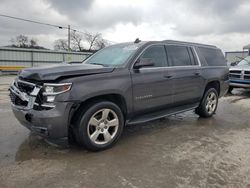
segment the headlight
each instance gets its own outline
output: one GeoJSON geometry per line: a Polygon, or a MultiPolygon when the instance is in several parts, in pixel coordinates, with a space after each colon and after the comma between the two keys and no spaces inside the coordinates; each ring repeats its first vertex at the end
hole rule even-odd
{"type": "Polygon", "coordinates": [[[59,94],[64,93],[70,90],[72,85],[72,83],[68,83],[56,84],[51,84],[48,83],[44,84],[43,89],[44,90],[43,95],[47,97],[49,101],[47,102],[53,102],[54,96],[59,94]]]}

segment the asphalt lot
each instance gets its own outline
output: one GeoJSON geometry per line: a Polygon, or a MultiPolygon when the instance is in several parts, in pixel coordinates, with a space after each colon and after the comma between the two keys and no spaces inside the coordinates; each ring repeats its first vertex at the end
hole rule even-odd
{"type": "Polygon", "coordinates": [[[120,141],[111,149],[96,153],[88,152],[75,146],[70,146],[64,143],[58,144],[51,143],[37,136],[30,134],[28,130],[20,125],[12,114],[9,102],[7,88],[14,76],[1,76],[0,82],[0,187],[110,187],[194,187],[250,187],[250,90],[234,90],[232,95],[227,95],[220,100],[217,113],[213,118],[207,119],[200,118],[192,112],[189,112],[141,125],[126,127],[120,141]]]}

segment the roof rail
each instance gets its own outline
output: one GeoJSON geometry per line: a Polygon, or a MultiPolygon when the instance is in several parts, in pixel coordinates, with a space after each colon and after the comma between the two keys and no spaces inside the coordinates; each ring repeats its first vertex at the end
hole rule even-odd
{"type": "Polygon", "coordinates": [[[164,40],[161,42],[164,42],[172,44],[178,44],[189,45],[202,47],[217,48],[216,46],[212,45],[203,44],[190,42],[181,41],[169,40],[164,40]]]}

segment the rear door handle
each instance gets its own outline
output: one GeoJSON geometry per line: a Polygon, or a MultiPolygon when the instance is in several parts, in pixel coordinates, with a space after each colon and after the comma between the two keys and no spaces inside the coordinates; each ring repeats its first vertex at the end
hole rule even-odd
{"type": "Polygon", "coordinates": [[[200,74],[200,72],[195,72],[194,75],[199,76],[200,74]]]}
{"type": "Polygon", "coordinates": [[[170,75],[164,75],[164,79],[165,78],[169,79],[173,77],[170,75]]]}

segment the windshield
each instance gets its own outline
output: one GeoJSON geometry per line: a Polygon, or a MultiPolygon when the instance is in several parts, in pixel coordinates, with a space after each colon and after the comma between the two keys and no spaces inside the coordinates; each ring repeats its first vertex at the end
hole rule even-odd
{"type": "Polygon", "coordinates": [[[102,65],[106,67],[116,67],[123,64],[127,61],[129,57],[131,57],[138,48],[140,46],[137,44],[128,43],[124,44],[120,44],[107,47],[99,51],[94,54],[89,58],[84,61],[84,63],[89,64],[95,64],[102,65]]]}
{"type": "Polygon", "coordinates": [[[241,60],[238,64],[239,66],[250,65],[250,56],[247,56],[245,59],[241,60]]]}

